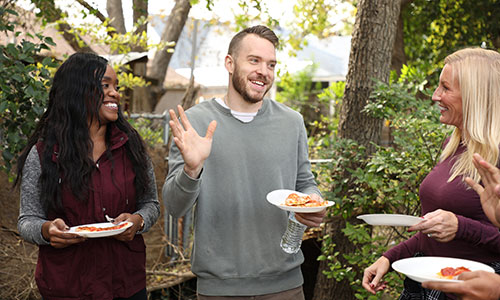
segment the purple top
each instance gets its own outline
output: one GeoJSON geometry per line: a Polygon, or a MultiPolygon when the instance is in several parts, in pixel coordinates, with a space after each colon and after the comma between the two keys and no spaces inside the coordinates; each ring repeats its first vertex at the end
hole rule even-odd
{"type": "Polygon", "coordinates": [[[447,183],[454,160],[464,151],[465,147],[461,145],[453,156],[449,157],[444,161],[437,164],[420,185],[420,196],[422,216],[439,208],[454,213],[458,219],[458,229],[455,237],[452,241],[444,243],[436,241],[419,232],[412,237],[389,250],[383,254],[391,263],[400,259],[412,257],[419,252],[427,256],[440,256],[467,259],[487,263],[500,261],[500,233],[498,228],[491,224],[483,211],[480,201],[479,195],[464,182],[460,175],[451,182],[447,183]]]}

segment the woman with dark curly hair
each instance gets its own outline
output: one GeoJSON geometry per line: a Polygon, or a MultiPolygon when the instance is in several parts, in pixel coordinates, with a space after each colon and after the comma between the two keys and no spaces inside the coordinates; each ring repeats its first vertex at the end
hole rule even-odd
{"type": "Polygon", "coordinates": [[[17,229],[25,240],[40,245],[35,277],[42,299],[146,299],[145,246],[141,233],[147,231],[156,221],[159,215],[159,205],[153,167],[141,137],[124,118],[120,108],[120,98],[116,73],[104,58],[88,53],[77,53],[70,56],[59,68],[55,74],[50,92],[48,105],[18,162],[16,184],[20,184],[21,203],[17,229]],[[116,224],[125,220],[134,224],[119,235],[88,239],[67,231],[70,226],[106,222],[106,216],[114,218],[116,224]]]}

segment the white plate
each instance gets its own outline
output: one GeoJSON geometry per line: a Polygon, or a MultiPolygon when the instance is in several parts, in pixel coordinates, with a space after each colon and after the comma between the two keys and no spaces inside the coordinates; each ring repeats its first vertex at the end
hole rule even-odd
{"type": "Polygon", "coordinates": [[[88,224],[71,227],[68,232],[69,233],[77,234],[78,235],[89,238],[94,238],[111,236],[120,234],[133,225],[133,222],[123,222],[116,224],[109,222],[99,223],[88,224]],[[77,228],[82,227],[89,227],[108,228],[126,223],[126,226],[119,229],[100,231],[93,232],[85,231],[76,231],[77,228]]]}
{"type": "Polygon", "coordinates": [[[443,268],[450,267],[456,268],[461,267],[465,267],[473,271],[477,271],[482,270],[490,272],[494,272],[494,269],[485,264],[469,260],[453,258],[429,256],[431,257],[415,257],[398,260],[392,263],[392,268],[398,272],[399,272],[418,282],[431,281],[454,282],[460,282],[460,280],[452,279],[447,279],[441,278],[437,275],[443,268]]]}
{"type": "Polygon", "coordinates": [[[284,189],[279,189],[268,193],[266,197],[269,202],[274,205],[284,210],[302,213],[309,213],[318,212],[324,209],[333,205],[335,203],[332,201],[327,201],[326,205],[314,207],[302,207],[286,206],[285,203],[286,198],[292,193],[296,193],[300,196],[306,196],[306,194],[292,190],[284,189]]]}
{"type": "Polygon", "coordinates": [[[360,215],[356,218],[364,220],[367,224],[374,225],[397,226],[412,226],[424,220],[423,218],[414,216],[398,214],[367,214],[363,215],[360,215]]]}

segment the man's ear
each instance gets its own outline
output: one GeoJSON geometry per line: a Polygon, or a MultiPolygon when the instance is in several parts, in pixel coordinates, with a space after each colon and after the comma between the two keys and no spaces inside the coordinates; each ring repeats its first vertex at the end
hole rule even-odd
{"type": "Polygon", "coordinates": [[[232,75],[234,71],[234,58],[229,54],[227,54],[225,58],[225,67],[227,71],[228,71],[230,75],[232,75]]]}

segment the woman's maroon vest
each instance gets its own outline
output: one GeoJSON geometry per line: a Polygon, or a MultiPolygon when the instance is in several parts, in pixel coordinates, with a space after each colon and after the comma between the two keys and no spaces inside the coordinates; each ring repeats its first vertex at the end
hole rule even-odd
{"type": "MultiPolygon", "coordinates": [[[[145,244],[141,235],[136,235],[132,241],[126,242],[118,241],[112,237],[96,238],[89,238],[85,242],[60,249],[44,245],[40,246],[35,278],[41,294],[44,300],[57,299],[96,299],[103,300],[121,297],[129,297],[142,289],[146,287],[145,264],[145,244]]],[[[134,181],[135,175],[131,163],[126,154],[125,145],[128,137],[122,132],[112,125],[111,149],[113,161],[108,160],[105,154],[101,156],[92,175],[89,196],[85,202],[77,200],[62,179],[62,195],[63,213],[49,212],[48,219],[62,218],[69,227],[73,226],[92,223],[105,222],[105,214],[115,217],[124,212],[133,213],[137,210],[136,205],[134,181]]],[[[53,161],[57,161],[57,147],[54,147],[53,161]]],[[[43,144],[38,143],[37,148],[41,156],[43,144]]]]}

